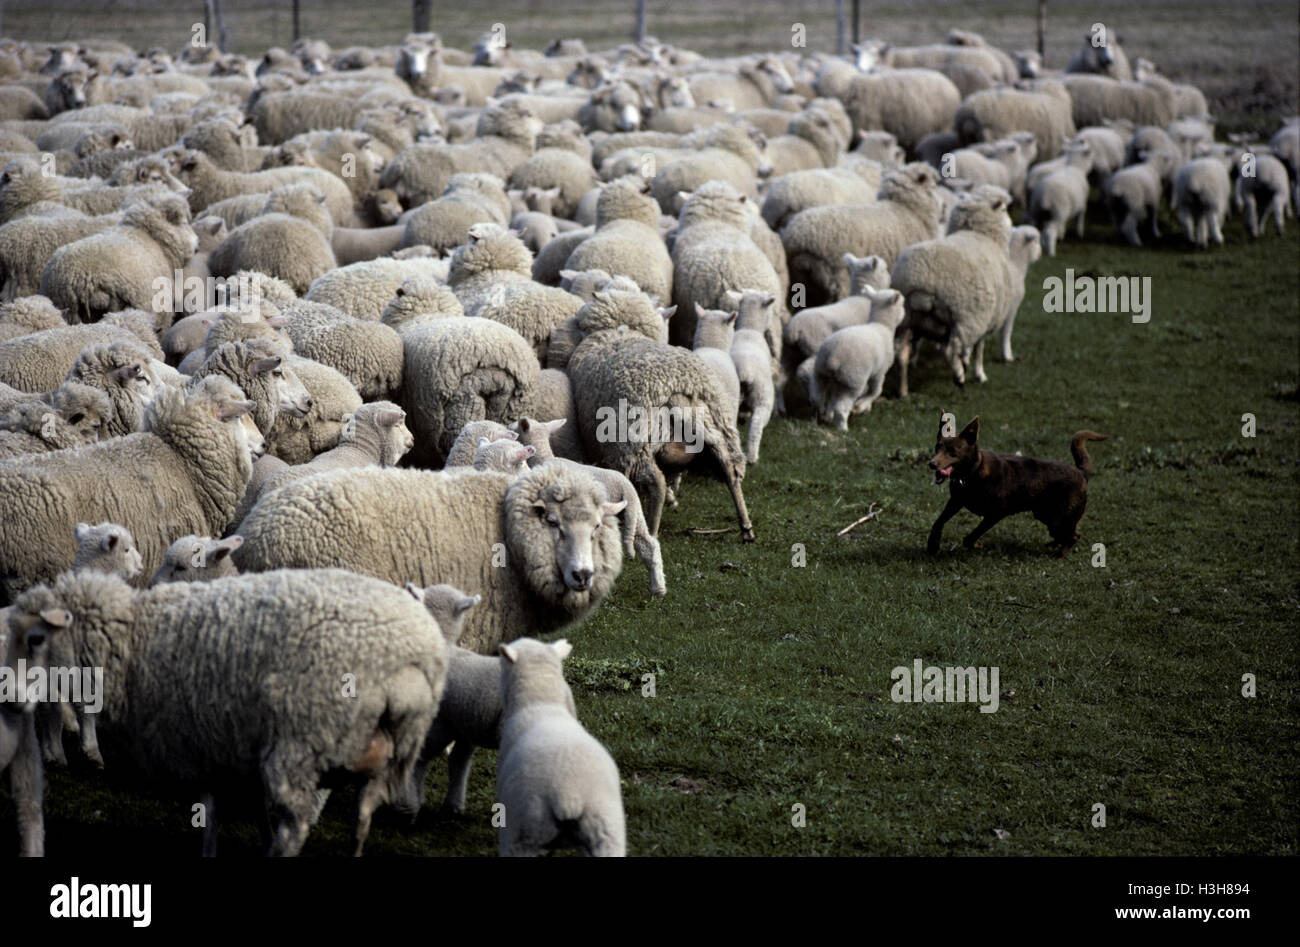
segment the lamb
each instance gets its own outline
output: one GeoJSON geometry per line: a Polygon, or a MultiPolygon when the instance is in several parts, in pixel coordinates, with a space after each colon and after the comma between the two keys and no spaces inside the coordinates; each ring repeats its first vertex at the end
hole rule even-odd
{"type": "MultiPolygon", "coordinates": [[[[962,96],[956,85],[941,73],[928,69],[909,69],[905,68],[870,74],[859,74],[852,77],[840,98],[852,121],[854,132],[864,129],[882,129],[893,134],[904,149],[911,150],[926,135],[952,126],[955,114],[962,103],[962,96]]],[[[831,91],[818,86],[818,95],[828,95],[831,91]]]]}
{"type": "Polygon", "coordinates": [[[752,202],[723,181],[712,181],[703,185],[686,201],[680,216],[679,231],[672,250],[673,271],[673,301],[676,306],[676,316],[670,324],[670,338],[674,345],[689,345],[694,338],[696,305],[712,309],[723,308],[725,291],[752,289],[770,293],[782,299],[769,344],[779,353],[779,334],[788,316],[784,303],[781,281],[770,261],[749,236],[754,208],[752,202]]]}
{"type": "MultiPolygon", "coordinates": [[[[590,333],[575,349],[568,366],[585,454],[599,465],[622,472],[648,500],[647,522],[652,535],[657,535],[667,494],[665,471],[675,477],[707,451],[708,472],[720,475],[732,494],[743,541],[752,541],[754,535],[741,487],[746,464],[735,426],[729,419],[725,397],[700,359],[691,353],[622,328],[608,328],[590,333]]],[[[615,308],[637,295],[608,291],[582,308],[595,310],[615,308]]]]}
{"type": "Polygon", "coordinates": [[[664,597],[667,593],[661,550],[658,540],[650,533],[636,489],[628,478],[617,471],[556,456],[552,442],[558,433],[569,425],[566,418],[547,421],[531,417],[522,417],[511,424],[509,434],[534,452],[527,462],[531,468],[550,463],[571,464],[582,469],[604,486],[608,499],[614,502],[625,501],[627,505],[619,515],[625,556],[636,555],[647,568],[650,597],[664,597]]]}
{"type": "Polygon", "coordinates": [[[137,310],[111,314],[99,323],[52,328],[16,337],[0,344],[0,381],[20,390],[30,392],[50,391],[58,387],[83,351],[90,346],[117,341],[129,341],[145,349],[152,358],[162,358],[162,352],[155,339],[153,317],[137,310]]]}
{"type": "Polygon", "coordinates": [[[198,238],[190,224],[190,211],[181,196],[166,193],[127,206],[120,224],[61,247],[51,257],[41,275],[39,292],[78,321],[94,321],[106,313],[126,308],[149,309],[157,292],[156,280],[171,280],[198,248],[198,238]]]}
{"type": "Polygon", "coordinates": [[[833,423],[841,430],[847,430],[849,415],[868,412],[882,391],[884,379],[895,358],[895,333],[905,314],[902,294],[896,289],[876,290],[869,286],[864,289],[873,306],[867,323],[847,327],[836,331],[819,346],[816,354],[809,395],[823,423],[833,423]]]}
{"type": "Polygon", "coordinates": [[[135,578],[143,570],[143,559],[129,530],[122,526],[111,522],[103,522],[96,525],[80,522],[73,528],[76,547],[72,570],[90,569],[118,575],[127,580],[135,578]]]}
{"type": "Polygon", "coordinates": [[[234,557],[242,571],[333,565],[393,581],[412,581],[422,586],[440,581],[480,589],[484,605],[467,618],[462,645],[478,653],[489,653],[501,642],[523,635],[542,635],[581,619],[609,595],[623,562],[615,518],[624,504],[607,502],[604,488],[584,472],[559,465],[546,465],[515,478],[497,472],[464,470],[442,472],[370,468],[331,472],[290,483],[263,499],[238,528],[245,541],[234,557]]]}
{"type": "MultiPolygon", "coordinates": [[[[8,768],[10,779],[10,792],[17,815],[21,855],[27,857],[44,856],[44,830],[43,811],[44,771],[41,748],[37,733],[35,706],[30,704],[15,713],[7,712],[0,716],[0,775],[8,768]]],[[[58,609],[40,609],[35,615],[11,614],[12,609],[0,609],[0,659],[6,672],[14,673],[22,660],[30,667],[46,663],[44,656],[48,649],[49,633],[56,627],[66,627],[71,617],[58,609]]]]}
{"type": "Polygon", "coordinates": [[[1163,181],[1177,161],[1174,151],[1141,151],[1142,161],[1118,170],[1108,178],[1103,189],[1103,197],[1113,220],[1124,237],[1134,246],[1142,246],[1138,228],[1148,222],[1153,239],[1159,239],[1158,217],[1161,204],[1163,181]]]}
{"type": "Polygon", "coordinates": [[[1092,163],[1092,148],[1085,140],[1068,144],[1064,153],[1065,165],[1047,176],[1037,184],[1030,196],[1029,218],[1040,231],[1044,251],[1054,258],[1056,242],[1064,234],[1072,220],[1077,218],[1078,237],[1083,238],[1089,190],[1088,176],[1092,163]]]}
{"type": "Polygon", "coordinates": [[[160,565],[165,548],[176,538],[191,532],[215,534],[225,526],[250,475],[252,460],[245,427],[237,419],[254,408],[237,387],[226,379],[206,379],[188,392],[167,387],[156,396],[146,418],[147,431],[53,455],[17,459],[0,466],[0,563],[0,601],[7,605],[21,590],[41,581],[51,581],[75,560],[74,525],[77,521],[109,521],[121,524],[136,538],[148,575],[160,565]],[[113,491],[90,486],[112,481],[113,491]]]}
{"type": "Polygon", "coordinates": [[[740,383],[736,368],[730,356],[730,350],[734,335],[736,311],[712,310],[703,308],[697,303],[695,332],[691,349],[706,365],[716,381],[723,396],[729,422],[736,424],[740,403],[740,383]]]}
{"type": "Polygon", "coordinates": [[[1261,232],[1260,223],[1271,215],[1278,235],[1283,234],[1283,221],[1291,206],[1291,190],[1285,165],[1273,155],[1257,153],[1255,157],[1254,175],[1239,174],[1235,182],[1234,193],[1237,202],[1244,214],[1247,232],[1253,237],[1258,237],[1261,232]]]}
{"type": "Polygon", "coordinates": [[[1008,296],[1006,317],[1000,328],[1000,357],[1003,362],[1013,362],[1011,338],[1015,317],[1025,295],[1025,279],[1028,266],[1041,258],[1042,251],[1039,232],[1032,226],[1021,226],[1012,229],[1009,239],[1008,296]]]}
{"type": "Polygon", "coordinates": [[[443,755],[451,744],[448,787],[442,807],[445,812],[458,814],[463,812],[473,752],[478,747],[494,749],[499,745],[501,660],[498,656],[480,655],[459,646],[466,612],[481,603],[481,595],[470,596],[451,585],[435,585],[422,589],[408,582],[405,590],[426,608],[437,622],[447,647],[448,661],[446,684],[435,721],[429,731],[412,776],[410,795],[415,811],[423,804],[428,770],[433,760],[443,755]]]}
{"type": "Polygon", "coordinates": [[[162,564],[149,580],[149,587],[175,582],[207,582],[238,575],[238,571],[230,558],[231,553],[242,544],[242,538],[236,536],[224,539],[214,539],[210,537],[191,535],[176,540],[165,552],[162,564]]]}
{"type": "Polygon", "coordinates": [[[1190,242],[1204,250],[1212,239],[1216,244],[1223,245],[1222,224],[1228,213],[1232,187],[1227,171],[1222,160],[1216,156],[1196,158],[1184,164],[1178,169],[1174,182],[1174,201],[1179,222],[1190,242]]]}
{"type": "Polygon", "coordinates": [[[24,294],[0,305],[0,342],[42,330],[61,327],[66,324],[59,310],[44,296],[29,294],[24,294]]]}
{"type": "Polygon", "coordinates": [[[684,200],[684,194],[689,194],[710,181],[724,181],[752,200],[757,194],[755,179],[767,177],[773,169],[765,154],[767,140],[755,130],[736,125],[716,125],[700,133],[698,151],[670,162],[658,171],[651,183],[651,193],[667,213],[679,214],[684,200]]]}
{"type": "Polygon", "coordinates": [[[1104,27],[1101,31],[1088,31],[1081,45],[1072,56],[1065,69],[1066,73],[1088,73],[1102,75],[1118,80],[1128,80],[1134,77],[1126,55],[1117,38],[1107,37],[1104,27]]]}
{"type": "Polygon", "coordinates": [[[945,355],[958,385],[964,384],[965,372],[973,357],[975,378],[983,383],[982,351],[984,336],[1007,321],[1009,289],[1009,243],[1011,226],[1007,211],[1011,197],[999,188],[984,187],[964,197],[954,208],[946,236],[907,247],[892,270],[891,286],[902,294],[907,314],[897,349],[900,372],[900,396],[907,394],[907,369],[913,336],[923,336],[943,342],[945,355]]]}
{"type": "Polygon", "coordinates": [[[253,270],[284,280],[299,294],[306,292],[314,280],[336,266],[330,243],[332,222],[325,206],[326,196],[311,184],[296,184],[277,189],[268,196],[261,215],[234,229],[209,257],[209,268],[213,276],[228,277],[242,270],[253,270]]]}
{"type": "Polygon", "coordinates": [[[361,405],[356,412],[346,418],[337,446],[314,457],[306,463],[277,469],[262,478],[255,489],[251,481],[231,522],[239,524],[258,501],[288,483],[326,471],[370,466],[393,467],[414,445],[414,438],[405,425],[406,413],[397,405],[388,401],[378,401],[361,405]]]}
{"type": "Polygon", "coordinates": [[[602,189],[598,200],[596,231],[577,246],[568,257],[564,268],[575,271],[602,270],[609,274],[629,276],[644,292],[663,301],[671,299],[673,287],[673,263],[658,233],[659,208],[643,178],[627,177],[610,183],[602,189]]]}
{"type": "Polygon", "coordinates": [[[468,229],[476,223],[493,223],[504,226],[508,221],[510,202],[500,180],[493,175],[482,173],[462,173],[452,175],[442,196],[410,211],[398,224],[401,229],[399,246],[429,245],[436,254],[451,250],[463,243],[468,229]]]}
{"type": "Polygon", "coordinates": [[[499,322],[513,330],[531,346],[539,362],[545,362],[551,330],[577,312],[581,302],[562,290],[536,283],[530,278],[532,261],[526,248],[516,235],[494,224],[476,224],[468,230],[468,242],[457,249],[452,257],[448,283],[459,299],[466,314],[499,322]]]}
{"type": "Polygon", "coordinates": [[[564,638],[549,645],[528,639],[502,646],[500,751],[498,758],[497,796],[508,816],[499,833],[499,849],[501,856],[531,856],[562,845],[574,845],[588,855],[621,857],[626,853],[625,826],[617,766],[603,746],[578,723],[571,691],[563,678],[562,662],[572,649],[564,638]]]}
{"type": "Polygon", "coordinates": [[[379,321],[386,305],[406,280],[414,278],[425,278],[442,282],[447,279],[449,267],[447,261],[423,257],[400,260],[392,259],[377,259],[340,267],[316,279],[303,298],[309,301],[328,304],[358,319],[379,321]]]}
{"type": "Polygon", "coordinates": [[[224,199],[258,193],[266,194],[286,185],[304,183],[313,185],[326,196],[325,204],[335,225],[351,225],[354,218],[351,192],[343,181],[327,171],[312,167],[284,167],[245,173],[220,169],[202,152],[183,150],[175,158],[178,178],[190,189],[189,205],[196,213],[224,199]]]}
{"type": "MultiPolygon", "coordinates": [[[[24,595],[17,608],[24,616],[57,607],[70,613],[72,621],[50,645],[76,665],[104,667],[103,712],[84,716],[106,738],[110,763],[130,759],[148,779],[206,788],[204,802],[211,803],[211,790],[260,778],[270,823],[269,855],[297,855],[309,831],[316,791],[323,780],[342,776],[360,783],[355,852],[360,855],[374,807],[387,800],[407,801],[411,772],[436,713],[446,674],[446,649],[434,619],[400,588],[337,570],[232,577],[206,583],[167,584],[148,590],[133,590],[120,577],[90,572],[65,574],[52,589],[44,585],[24,595]],[[339,702],[339,681],[352,682],[358,698],[339,702]],[[234,705],[227,699],[233,692],[247,695],[234,705]]],[[[203,851],[215,854],[215,814],[209,811],[203,851]]]]}
{"type": "Polygon", "coordinates": [[[416,441],[410,461],[417,466],[436,467],[448,454],[457,435],[469,421],[492,420],[501,423],[527,410],[536,390],[540,368],[530,347],[516,332],[490,320],[464,319],[456,296],[446,288],[428,281],[412,280],[400,287],[384,314],[384,322],[399,333],[404,347],[403,389],[399,401],[408,413],[416,441]]]}
{"type": "Polygon", "coordinates": [[[872,201],[879,189],[883,172],[877,163],[860,161],[850,166],[790,172],[770,181],[761,206],[761,214],[765,222],[775,231],[780,232],[796,214],[811,207],[848,204],[864,204],[872,201]]]}
{"type": "Polygon", "coordinates": [[[443,469],[458,467],[472,467],[478,450],[479,443],[485,438],[493,442],[505,439],[516,439],[517,435],[499,422],[484,420],[467,423],[458,434],[449,452],[443,469]]]}
{"type": "Polygon", "coordinates": [[[538,150],[527,160],[512,171],[508,182],[510,187],[522,190],[533,187],[555,191],[552,213],[558,217],[571,218],[580,198],[599,182],[592,166],[590,146],[575,125],[572,130],[578,141],[567,147],[558,147],[553,143],[560,130],[555,126],[548,126],[538,138],[538,150]]]}
{"type": "Polygon", "coordinates": [[[330,367],[342,373],[365,400],[381,399],[400,389],[402,383],[403,351],[401,340],[393,329],[378,322],[354,319],[329,305],[303,300],[296,300],[281,306],[282,317],[295,354],[330,367]]]}
{"type": "Polygon", "coordinates": [[[493,442],[486,437],[480,437],[471,467],[478,471],[495,471],[514,476],[524,473],[528,468],[528,459],[534,455],[534,447],[519,444],[514,438],[504,438],[493,442]]]}
{"type": "Polygon", "coordinates": [[[1029,89],[998,88],[976,92],[963,101],[954,116],[952,126],[963,144],[993,141],[1013,136],[1017,131],[1032,131],[1037,142],[1039,160],[1050,160],[1058,154],[1063,140],[1074,136],[1076,128],[1070,94],[1059,80],[1039,80],[1029,89]]]}
{"type": "Polygon", "coordinates": [[[935,169],[923,163],[912,163],[885,175],[875,203],[870,204],[811,208],[795,216],[781,233],[789,264],[791,280],[805,285],[808,302],[815,305],[843,298],[849,291],[848,275],[842,265],[845,252],[860,256],[878,255],[891,267],[906,246],[937,236],[941,231],[941,209],[935,195],[940,178],[935,169]]]}
{"type": "Polygon", "coordinates": [[[757,463],[762,435],[778,402],[773,381],[772,354],[767,341],[776,300],[774,295],[751,291],[740,293],[728,291],[727,298],[728,305],[736,310],[735,329],[729,352],[739,382],[741,410],[749,412],[750,418],[746,444],[746,459],[749,464],[757,463]]]}
{"type": "Polygon", "coordinates": [[[378,186],[394,190],[405,207],[416,207],[443,195],[452,175],[464,172],[488,172],[504,180],[533,154],[536,135],[544,128],[542,121],[525,108],[516,105],[503,104],[485,109],[478,121],[474,141],[461,144],[416,144],[399,153],[385,167],[378,186]]]}

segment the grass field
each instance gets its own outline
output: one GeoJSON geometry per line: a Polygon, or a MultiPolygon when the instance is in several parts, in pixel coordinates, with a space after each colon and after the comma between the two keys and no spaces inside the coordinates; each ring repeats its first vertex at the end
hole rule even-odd
{"type": "MultiPolygon", "coordinates": [[[[1173,236],[1154,249],[1130,249],[1094,210],[1086,242],[1067,237],[1056,258],[1033,265],[1017,324],[1015,365],[988,364],[989,383],[957,389],[935,355],[914,369],[909,399],[883,399],[845,435],[803,420],[775,419],[744,485],[759,542],[689,532],[734,524],[723,487],[692,480],[661,530],[670,595],[648,602],[640,563],[627,562],[616,593],[587,624],[566,633],[577,647],[567,666],[582,718],[620,764],[632,855],[1296,854],[1300,819],[1300,663],[1297,659],[1300,599],[1300,226],[1250,242],[1238,217],[1228,222],[1226,247],[1198,253],[1173,236]],[[1026,515],[1003,521],[974,553],[954,547],[977,520],[965,513],[949,523],[940,557],[924,555],[925,536],[947,497],[926,469],[941,412],[982,419],[982,447],[1066,460],[1071,433],[1087,427],[1112,436],[1090,447],[1097,466],[1079,546],[1064,561],[1048,557],[1046,529],[1026,515]],[[1043,281],[1072,268],[1077,274],[1150,276],[1154,300],[1151,319],[1043,312],[1043,281]],[[925,664],[999,667],[1001,707],[985,715],[974,705],[892,703],[891,668],[925,664]],[[835,534],[874,504],[883,512],[843,538],[835,534]],[[1242,697],[1244,674],[1257,678],[1258,696],[1242,697]],[[1106,566],[1093,567],[1093,543],[1105,544],[1106,566]],[[1242,437],[1245,413],[1256,416],[1256,437],[1242,437]],[[641,696],[645,673],[655,674],[655,697],[641,696]],[[1095,804],[1106,806],[1106,827],[1092,827],[1095,804]],[[806,826],[792,826],[793,806],[804,806],[806,826]],[[796,543],[806,551],[806,565],[793,566],[796,543]]],[[[1087,21],[1131,13],[1144,22],[1123,27],[1131,48],[1222,50],[1204,61],[1206,85],[1223,79],[1223,101],[1244,103],[1241,123],[1267,129],[1295,106],[1295,4],[1122,4],[1099,0],[1077,14],[1053,3],[1050,55],[1061,61],[1087,21]],[[1271,105],[1249,102],[1258,61],[1285,94],[1271,105]]],[[[49,853],[113,854],[128,837],[132,853],[186,857],[199,853],[189,799],[155,796],[113,774],[51,772],[46,804],[49,853]]],[[[479,753],[464,818],[443,819],[428,805],[413,828],[381,811],[366,850],[370,855],[494,853],[495,754],[479,753]]],[[[665,39],[719,51],[776,44],[795,15],[826,19],[830,4],[757,4],[741,24],[723,18],[738,6],[652,3],[652,27],[665,39]]],[[[1029,44],[1031,3],[864,4],[889,36],[904,42],[933,37],[950,25],[980,29],[1006,46],[1029,44]]],[[[584,16],[582,4],[492,4],[524,44],[564,32],[617,41],[631,26],[584,16]]],[[[340,45],[406,29],[407,3],[360,8],[304,3],[309,31],[320,8],[331,12],[326,38],[340,45]]],[[[52,37],[68,3],[5,4],[7,34],[52,37]]],[[[308,855],[350,851],[349,806],[340,794],[308,841],[308,855]]],[[[252,822],[223,811],[223,852],[246,855],[258,850],[252,822]]],[[[462,45],[482,27],[474,10],[435,12],[435,27],[462,45]]],[[[287,42],[287,13],[279,13],[280,34],[258,33],[258,43],[287,42]]],[[[430,802],[445,789],[445,766],[431,772],[430,802]]],[[[132,11],[157,4],[113,4],[118,24],[132,11]]],[[[12,825],[13,806],[0,795],[0,825],[12,825]]],[[[89,19],[77,32],[110,32],[89,19]]]]}

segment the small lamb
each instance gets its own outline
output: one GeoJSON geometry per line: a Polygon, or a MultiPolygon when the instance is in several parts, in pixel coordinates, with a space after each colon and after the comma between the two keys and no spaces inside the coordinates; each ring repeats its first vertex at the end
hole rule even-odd
{"type": "Polygon", "coordinates": [[[1078,236],[1083,238],[1089,189],[1088,175],[1092,167],[1092,148],[1086,141],[1073,141],[1064,147],[1065,164],[1038,182],[1031,195],[1029,215],[1033,224],[1040,230],[1043,247],[1048,256],[1054,257],[1056,242],[1065,232],[1071,220],[1076,219],[1078,236]]]}
{"type": "Polygon", "coordinates": [[[750,416],[746,448],[746,459],[750,464],[758,462],[762,435],[769,422],[777,400],[773,376],[773,358],[765,335],[771,323],[776,296],[760,291],[750,290],[742,293],[729,290],[725,295],[727,303],[736,309],[735,331],[730,349],[730,353],[740,385],[742,409],[748,410],[750,416]]]}
{"type": "Polygon", "coordinates": [[[243,537],[236,535],[223,539],[192,535],[181,538],[172,543],[165,553],[163,563],[150,579],[149,588],[172,582],[206,582],[240,574],[229,556],[243,544],[243,537]]]}
{"type": "Polygon", "coordinates": [[[719,388],[727,402],[729,420],[734,423],[739,411],[741,393],[738,375],[729,353],[734,334],[737,313],[703,308],[698,302],[694,304],[697,321],[692,346],[694,353],[703,360],[718,383],[719,388]]]}
{"type": "Polygon", "coordinates": [[[589,856],[625,856],[625,823],[617,765],[604,747],[579,724],[571,692],[563,677],[562,662],[572,649],[564,638],[549,645],[527,638],[500,645],[502,713],[497,796],[504,809],[505,820],[499,831],[499,853],[503,856],[532,856],[560,846],[576,846],[589,856]]]}
{"type": "Polygon", "coordinates": [[[841,430],[847,430],[849,415],[869,412],[874,401],[881,394],[885,377],[895,357],[894,334],[906,314],[902,294],[895,289],[879,290],[865,286],[864,292],[873,302],[868,324],[851,326],[835,331],[818,349],[813,373],[811,398],[823,423],[833,423],[841,430]]]}
{"type": "Polygon", "coordinates": [[[105,522],[93,526],[85,522],[76,524],[74,531],[77,549],[73,565],[74,570],[88,569],[116,573],[129,580],[139,575],[143,568],[142,557],[129,530],[117,524],[105,522]]]}
{"type": "Polygon", "coordinates": [[[478,471],[497,471],[512,475],[520,475],[528,470],[528,459],[534,455],[535,449],[531,446],[522,445],[512,437],[506,437],[493,441],[486,437],[479,437],[478,446],[472,466],[478,471]]]}
{"type": "Polygon", "coordinates": [[[439,710],[412,774],[410,799],[418,802],[413,817],[425,798],[427,773],[431,764],[451,746],[448,787],[442,806],[444,811],[458,814],[463,812],[473,753],[477,747],[498,748],[501,717],[501,658],[481,655],[458,646],[465,614],[481,602],[481,595],[470,596],[451,585],[436,585],[421,589],[409,582],[404,588],[430,612],[437,621],[449,650],[448,674],[439,710]]]}

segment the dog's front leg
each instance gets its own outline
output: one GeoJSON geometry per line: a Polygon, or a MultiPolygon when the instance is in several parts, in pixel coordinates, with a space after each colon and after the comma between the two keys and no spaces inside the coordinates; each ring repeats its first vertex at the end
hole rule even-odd
{"type": "Polygon", "coordinates": [[[968,548],[973,549],[979,548],[979,539],[1001,520],[1003,516],[994,514],[985,517],[978,526],[967,535],[962,543],[968,548]]]}
{"type": "Polygon", "coordinates": [[[963,508],[964,504],[954,496],[950,496],[949,501],[933,525],[928,538],[927,549],[928,554],[933,555],[938,554],[943,530],[946,523],[963,508]]]}

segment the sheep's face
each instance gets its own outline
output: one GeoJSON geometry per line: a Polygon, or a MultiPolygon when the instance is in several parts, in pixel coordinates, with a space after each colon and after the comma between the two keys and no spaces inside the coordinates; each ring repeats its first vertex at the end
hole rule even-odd
{"type": "Polygon", "coordinates": [[[880,41],[871,40],[864,43],[854,45],[855,63],[857,69],[863,72],[870,72],[882,63],[888,48],[887,44],[880,41]]]}
{"type": "Polygon", "coordinates": [[[476,470],[493,470],[515,476],[524,473],[528,470],[528,461],[535,453],[535,448],[517,443],[514,435],[493,441],[486,437],[480,437],[473,465],[476,470]]]}
{"type": "Polygon", "coordinates": [[[897,329],[903,320],[905,313],[903,295],[896,289],[876,290],[868,286],[866,293],[871,300],[870,322],[883,325],[892,331],[897,329]]]}
{"type": "MultiPolygon", "coordinates": [[[[53,662],[51,652],[58,652],[60,642],[51,639],[67,637],[67,628],[72,622],[71,614],[57,605],[45,587],[41,586],[24,595],[15,606],[9,618],[7,652],[3,662],[10,667],[17,667],[19,660],[24,661],[27,667],[47,666],[53,662]]],[[[22,713],[33,713],[38,703],[36,689],[28,689],[28,699],[17,706],[22,713]]],[[[53,663],[59,663],[55,657],[53,663]]]]}
{"type": "Polygon", "coordinates": [[[175,582],[201,582],[238,574],[230,558],[231,554],[243,544],[243,537],[235,535],[225,539],[217,540],[208,537],[192,536],[183,537],[172,544],[165,554],[163,563],[149,581],[149,586],[175,582]]]}
{"type": "Polygon", "coordinates": [[[758,63],[758,69],[768,77],[777,92],[783,94],[788,94],[795,91],[795,86],[786,68],[779,60],[770,57],[766,57],[758,63]]]}
{"type": "Polygon", "coordinates": [[[143,568],[143,560],[129,531],[120,525],[106,522],[94,526],[84,523],[78,523],[73,533],[77,542],[79,558],[83,552],[88,552],[100,571],[114,571],[129,580],[140,574],[143,568]]]}
{"type": "Polygon", "coordinates": [[[297,375],[285,364],[282,356],[276,355],[268,357],[256,359],[247,366],[251,376],[264,376],[270,391],[271,399],[277,404],[277,411],[299,418],[305,417],[313,404],[313,399],[297,375]]]}
{"type": "Polygon", "coordinates": [[[463,631],[463,625],[466,614],[481,602],[482,595],[469,595],[454,586],[443,584],[420,589],[412,583],[407,583],[405,590],[424,606],[437,622],[446,643],[451,646],[457,645],[463,631]]]}
{"type": "Polygon", "coordinates": [[[267,453],[268,446],[261,432],[254,421],[251,415],[242,415],[239,419],[243,432],[243,437],[247,444],[251,461],[255,462],[267,453]]]}
{"type": "Polygon", "coordinates": [[[622,550],[616,518],[627,502],[607,503],[605,489],[585,474],[563,467],[543,465],[518,478],[507,492],[507,541],[533,591],[572,614],[581,613],[608,593],[621,568],[622,550]]]}
{"type": "Polygon", "coordinates": [[[421,80],[429,73],[431,61],[435,58],[435,52],[429,45],[422,43],[409,43],[402,46],[400,50],[396,69],[399,75],[416,80],[421,80]]]}

